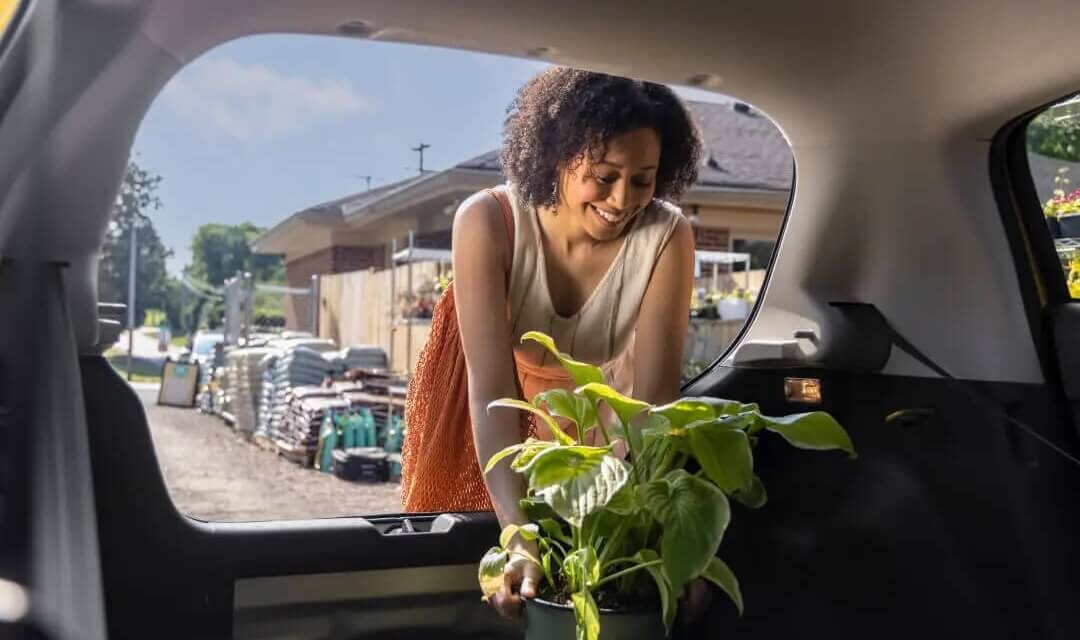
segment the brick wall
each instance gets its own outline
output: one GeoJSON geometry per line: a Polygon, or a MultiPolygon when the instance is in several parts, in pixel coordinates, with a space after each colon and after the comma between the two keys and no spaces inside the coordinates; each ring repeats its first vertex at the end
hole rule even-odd
{"type": "MultiPolygon", "coordinates": [[[[367,247],[345,246],[335,246],[306,255],[286,263],[286,276],[290,287],[306,288],[310,286],[312,275],[323,275],[362,270],[372,267],[381,268],[385,262],[385,250],[383,246],[367,247]]],[[[296,330],[310,330],[311,304],[310,296],[290,295],[283,300],[287,327],[296,330]]]]}
{"type": "Polygon", "coordinates": [[[723,228],[695,226],[695,242],[697,250],[720,251],[729,251],[729,245],[730,229],[723,228]]]}
{"type": "Polygon", "coordinates": [[[367,269],[372,267],[381,268],[385,266],[386,257],[384,246],[368,247],[336,246],[332,248],[333,258],[330,273],[341,273],[367,269]]]}

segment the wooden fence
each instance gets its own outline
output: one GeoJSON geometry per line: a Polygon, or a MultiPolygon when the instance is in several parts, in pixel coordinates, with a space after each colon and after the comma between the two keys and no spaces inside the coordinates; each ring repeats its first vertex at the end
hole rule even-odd
{"type": "MultiPolygon", "coordinates": [[[[322,276],[320,280],[320,294],[319,337],[332,339],[340,345],[379,345],[390,355],[392,370],[399,372],[412,372],[418,356],[430,333],[430,320],[402,320],[400,310],[402,306],[401,297],[407,289],[408,269],[398,266],[394,275],[396,283],[392,281],[390,270],[372,270],[322,276]],[[397,322],[391,321],[392,310],[397,322]]],[[[741,320],[722,320],[692,319],[684,351],[684,362],[703,366],[709,364],[722,354],[744,325],[741,320]]],[[[415,288],[425,281],[432,282],[438,276],[438,265],[431,263],[413,264],[412,280],[415,288]]]]}

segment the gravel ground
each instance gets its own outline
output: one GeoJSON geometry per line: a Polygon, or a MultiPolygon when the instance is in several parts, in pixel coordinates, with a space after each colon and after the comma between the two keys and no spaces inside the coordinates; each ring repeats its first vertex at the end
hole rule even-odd
{"type": "Polygon", "coordinates": [[[180,510],[197,518],[212,521],[236,521],[285,520],[379,514],[400,512],[400,487],[397,483],[381,484],[349,483],[330,474],[303,468],[240,438],[220,419],[191,410],[156,406],[151,398],[143,398],[157,454],[172,498],[180,510]]]}

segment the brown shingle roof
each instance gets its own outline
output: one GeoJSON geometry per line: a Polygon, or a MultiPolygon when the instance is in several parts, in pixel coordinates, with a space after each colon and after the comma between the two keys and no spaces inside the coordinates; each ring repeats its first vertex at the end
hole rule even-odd
{"type": "MultiPolygon", "coordinates": [[[[698,184],[704,186],[750,189],[790,190],[793,178],[793,158],[789,146],[778,128],[765,116],[745,108],[738,103],[710,103],[687,101],[687,105],[700,129],[705,149],[703,164],[700,168],[698,184]]],[[[497,149],[457,164],[455,168],[486,171],[500,171],[497,149]]]]}

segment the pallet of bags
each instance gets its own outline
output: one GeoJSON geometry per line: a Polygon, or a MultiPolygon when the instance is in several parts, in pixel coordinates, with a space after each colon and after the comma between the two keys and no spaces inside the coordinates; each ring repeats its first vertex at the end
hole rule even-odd
{"type": "MultiPolygon", "coordinates": [[[[286,344],[274,352],[267,364],[268,387],[264,409],[265,431],[268,438],[275,439],[278,435],[290,401],[290,391],[297,388],[322,386],[325,380],[340,376],[342,366],[323,357],[323,352],[303,345],[290,344],[295,341],[281,341],[286,344]]],[[[320,348],[327,347],[327,343],[323,341],[313,345],[320,348]]],[[[302,341],[310,345],[311,341],[302,341]]]]}
{"type": "Polygon", "coordinates": [[[350,404],[331,389],[306,387],[291,390],[287,408],[273,441],[279,453],[290,460],[308,467],[312,467],[318,447],[320,430],[325,417],[348,413],[350,404]]]}
{"type": "Polygon", "coordinates": [[[264,374],[261,364],[264,358],[273,351],[265,347],[254,347],[234,350],[230,355],[231,361],[231,380],[233,388],[233,413],[235,421],[234,428],[245,437],[253,437],[258,427],[258,419],[262,397],[262,388],[264,380],[264,374]]]}

